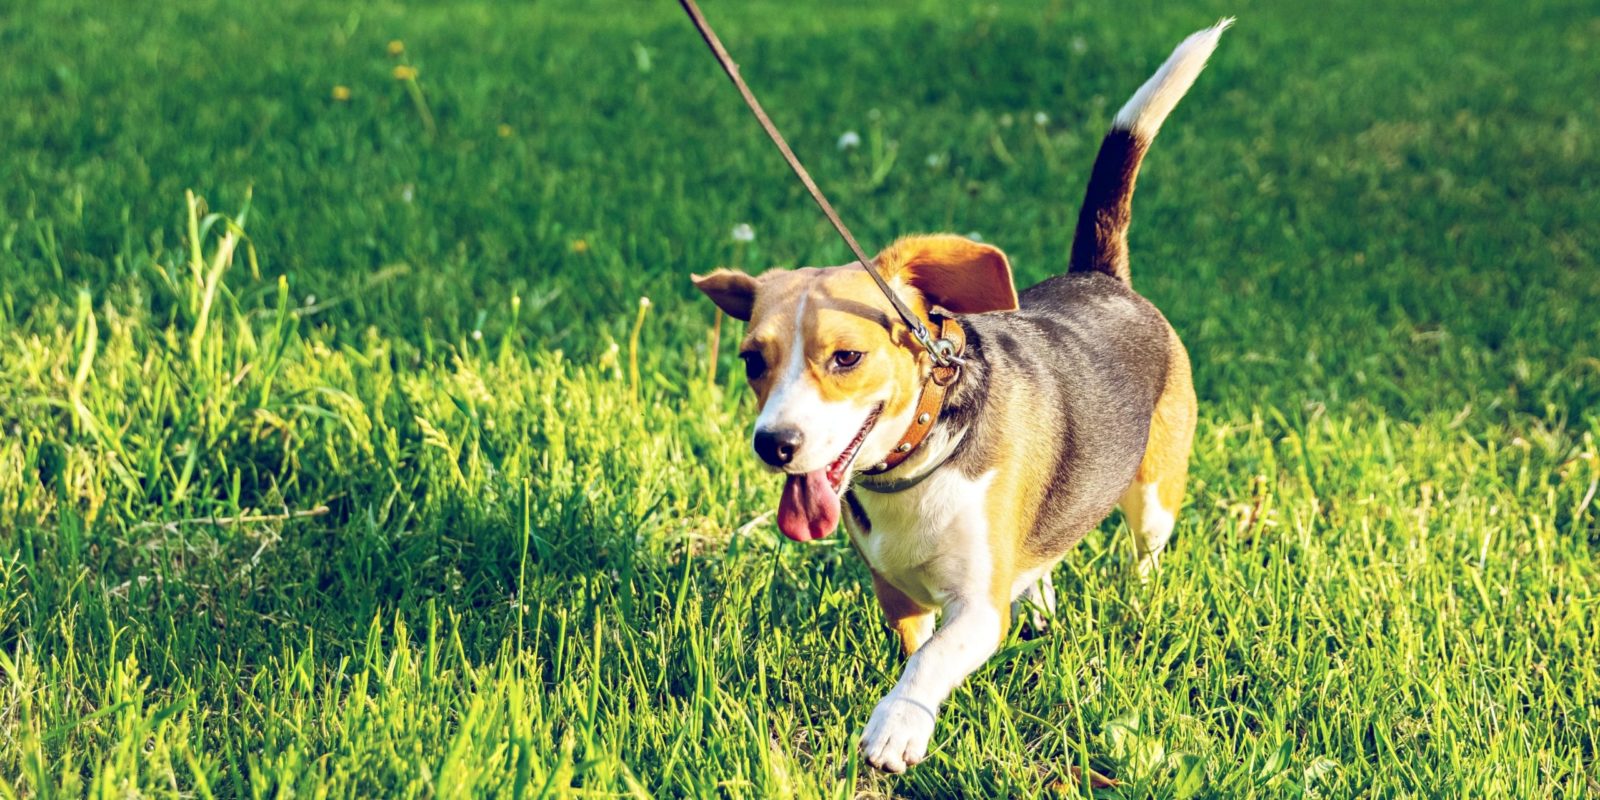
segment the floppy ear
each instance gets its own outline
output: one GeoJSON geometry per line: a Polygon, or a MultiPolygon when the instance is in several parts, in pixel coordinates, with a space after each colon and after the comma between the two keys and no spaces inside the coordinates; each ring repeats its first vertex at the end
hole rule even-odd
{"type": "Polygon", "coordinates": [[[726,269],[718,269],[705,276],[691,274],[691,279],[695,286],[715,303],[720,308],[731,316],[742,321],[749,321],[758,283],[757,279],[741,271],[726,269]]]}
{"type": "Polygon", "coordinates": [[[893,276],[918,290],[931,305],[939,305],[952,312],[964,314],[1016,310],[1018,302],[1007,257],[997,248],[955,235],[912,236],[899,240],[880,255],[879,264],[886,277],[893,276]]]}

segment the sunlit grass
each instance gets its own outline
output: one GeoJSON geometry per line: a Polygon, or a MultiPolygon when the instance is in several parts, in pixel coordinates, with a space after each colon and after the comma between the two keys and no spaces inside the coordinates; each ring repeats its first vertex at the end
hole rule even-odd
{"type": "Polygon", "coordinates": [[[411,795],[1022,796],[1073,791],[1075,765],[1119,780],[1104,796],[1586,796],[1597,782],[1600,429],[1600,240],[1585,211],[1600,205],[1592,17],[1561,8],[1068,7],[1048,3],[969,9],[919,2],[799,11],[779,3],[707,4],[734,53],[864,241],[922,229],[975,232],[1009,250],[1026,283],[1058,269],[1095,142],[1115,105],[1182,35],[1229,12],[1241,22],[1152,151],[1135,215],[1135,277],[1189,342],[1203,404],[1190,499],[1158,581],[1139,586],[1120,519],[1107,520],[1056,572],[1065,606],[1049,636],[1013,640],[950,701],[928,762],[900,779],[873,774],[855,760],[854,737],[900,665],[857,558],[838,537],[807,548],[780,539],[769,521],[777,487],[746,452],[751,408],[731,351],[739,330],[690,293],[688,271],[845,260],[670,4],[648,9],[481,3],[434,8],[293,4],[282,13],[211,4],[53,4],[1,25],[0,85],[16,98],[0,131],[0,795],[411,795]]]}

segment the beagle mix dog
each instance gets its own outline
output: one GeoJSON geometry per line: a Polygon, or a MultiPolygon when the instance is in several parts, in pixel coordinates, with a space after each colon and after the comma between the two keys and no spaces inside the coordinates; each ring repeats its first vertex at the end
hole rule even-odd
{"type": "Polygon", "coordinates": [[[875,257],[876,268],[926,325],[961,348],[959,366],[939,366],[922,350],[862,265],[770,271],[757,277],[724,268],[692,281],[725,312],[748,323],[740,354],[759,405],[752,445],[764,463],[786,476],[776,519],[783,534],[807,542],[830,534],[843,517],[853,544],[870,567],[877,598],[907,657],[901,678],[875,708],[859,741],[863,755],[875,767],[897,773],[925,758],[939,706],[1003,641],[1016,604],[1054,613],[1051,568],[1115,507],[1120,507],[1135,537],[1138,575],[1148,577],[1171,534],[1183,496],[1197,412],[1186,348],[1160,312],[1131,288],[1127,238],[1135,180],[1142,158],[1162,123],[1196,79],[1231,19],[1189,36],[1119,111],[1093,165],[1066,272],[1016,294],[1007,257],[997,248],[952,235],[904,237],[875,257]]]}

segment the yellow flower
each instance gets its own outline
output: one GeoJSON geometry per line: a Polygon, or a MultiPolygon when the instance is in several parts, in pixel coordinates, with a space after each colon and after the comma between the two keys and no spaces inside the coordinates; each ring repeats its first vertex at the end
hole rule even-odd
{"type": "Polygon", "coordinates": [[[498,135],[502,138],[508,138],[512,135],[513,131],[512,127],[508,124],[502,123],[498,126],[497,131],[498,135]]]}
{"type": "Polygon", "coordinates": [[[583,239],[576,239],[571,244],[571,248],[574,253],[585,253],[589,248],[588,243],[583,239]]]}
{"type": "Polygon", "coordinates": [[[341,85],[336,85],[332,87],[331,96],[334,101],[341,102],[346,102],[350,100],[351,96],[351,91],[347,86],[341,85]]]}
{"type": "Polygon", "coordinates": [[[418,74],[417,69],[409,65],[396,65],[393,70],[393,76],[396,80],[407,81],[414,81],[418,74]]]}
{"type": "Polygon", "coordinates": [[[387,51],[390,56],[401,56],[405,51],[405,44],[400,40],[396,39],[389,42],[387,46],[387,51]]]}

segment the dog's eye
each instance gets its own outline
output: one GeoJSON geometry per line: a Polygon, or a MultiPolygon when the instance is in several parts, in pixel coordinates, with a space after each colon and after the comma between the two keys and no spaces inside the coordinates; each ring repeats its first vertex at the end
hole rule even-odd
{"type": "Polygon", "coordinates": [[[841,369],[848,369],[857,365],[860,361],[863,355],[862,351],[840,350],[834,353],[832,360],[835,367],[841,369]]]}
{"type": "Polygon", "coordinates": [[[767,366],[765,360],[759,352],[753,351],[747,351],[739,353],[739,357],[744,363],[747,380],[757,380],[766,372],[767,366]]]}

